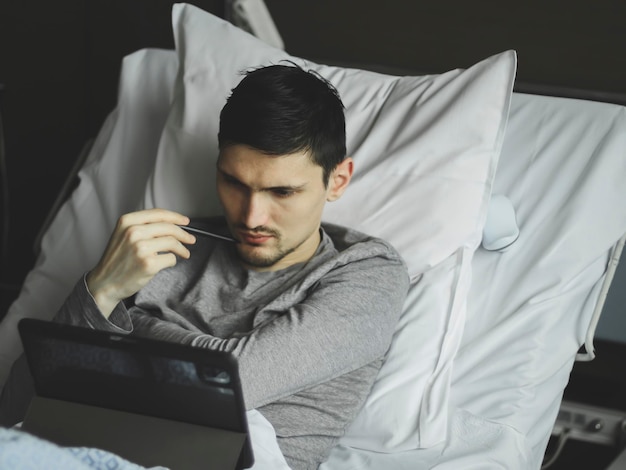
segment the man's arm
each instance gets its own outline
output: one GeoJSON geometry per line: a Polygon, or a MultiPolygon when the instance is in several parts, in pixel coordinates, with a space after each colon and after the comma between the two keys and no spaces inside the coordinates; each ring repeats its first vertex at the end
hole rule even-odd
{"type": "MultiPolygon", "coordinates": [[[[226,339],[203,333],[182,319],[178,325],[137,308],[130,309],[136,333],[206,348],[231,352],[238,360],[247,408],[256,408],[359,368],[384,356],[388,348],[408,290],[408,277],[406,269],[398,258],[390,259],[381,256],[352,262],[331,271],[310,290],[305,300],[286,309],[272,312],[271,318],[244,335],[226,339]]],[[[272,311],[271,303],[265,311],[272,311]]]]}

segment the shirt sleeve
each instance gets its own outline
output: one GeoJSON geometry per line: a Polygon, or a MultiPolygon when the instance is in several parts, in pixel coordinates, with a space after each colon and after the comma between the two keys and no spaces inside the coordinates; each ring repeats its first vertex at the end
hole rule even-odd
{"type": "Polygon", "coordinates": [[[160,319],[138,308],[131,308],[132,319],[136,330],[158,338],[231,353],[237,358],[247,409],[256,408],[347,373],[381,358],[387,353],[408,289],[409,280],[405,265],[399,258],[380,255],[345,263],[328,272],[310,289],[305,299],[285,310],[272,312],[268,319],[246,334],[231,338],[220,338],[160,319]]]}
{"type": "Polygon", "coordinates": [[[123,302],[120,302],[115,308],[108,319],[101,313],[93,297],[89,291],[87,286],[86,279],[87,273],[85,273],[75,285],[72,291],[68,296],[54,317],[54,321],[68,324],[124,334],[128,334],[132,332],[133,328],[130,317],[123,302]]]}

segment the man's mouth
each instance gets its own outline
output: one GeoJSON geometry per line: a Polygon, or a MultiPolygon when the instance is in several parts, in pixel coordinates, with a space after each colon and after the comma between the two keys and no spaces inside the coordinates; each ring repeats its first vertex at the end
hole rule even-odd
{"type": "Polygon", "coordinates": [[[255,233],[245,232],[240,232],[240,237],[242,242],[254,245],[258,245],[263,244],[275,237],[270,234],[255,233]]]}

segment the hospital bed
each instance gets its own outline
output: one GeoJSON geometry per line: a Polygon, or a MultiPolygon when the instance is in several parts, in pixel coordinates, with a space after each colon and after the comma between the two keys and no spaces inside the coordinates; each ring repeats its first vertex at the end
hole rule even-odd
{"type": "MultiPolygon", "coordinates": [[[[363,409],[322,466],[323,470],[382,469],[540,469],[561,407],[563,393],[575,361],[593,359],[595,328],[622,249],[626,225],[626,109],[620,104],[520,92],[515,89],[517,52],[505,49],[470,66],[438,74],[397,76],[346,66],[326,65],[295,57],[192,5],[176,4],[172,14],[176,50],[142,49],[123,58],[117,105],[105,121],[78,172],[80,184],[60,206],[41,240],[41,254],[0,327],[0,384],[22,350],[15,327],[21,317],[51,318],[80,275],[97,261],[120,214],[144,207],[166,207],[197,217],[220,213],[212,182],[219,109],[245,68],[289,60],[320,73],[337,86],[346,106],[348,151],[355,161],[355,176],[343,198],[327,207],[323,218],[389,239],[405,258],[413,282],[387,359],[363,409]]],[[[251,415],[251,437],[268,444],[258,450],[256,468],[283,468],[270,428],[258,415],[251,415]]]]}

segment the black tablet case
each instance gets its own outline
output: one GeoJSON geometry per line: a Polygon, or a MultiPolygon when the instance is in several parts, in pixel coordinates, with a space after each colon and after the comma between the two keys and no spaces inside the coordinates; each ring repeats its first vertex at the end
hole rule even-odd
{"type": "Polygon", "coordinates": [[[63,446],[83,446],[104,449],[142,466],[164,466],[176,470],[205,468],[238,469],[251,467],[254,461],[236,360],[227,353],[140,337],[117,334],[34,319],[22,319],[18,325],[28,363],[34,380],[36,394],[22,424],[24,430],[63,446]]]}

